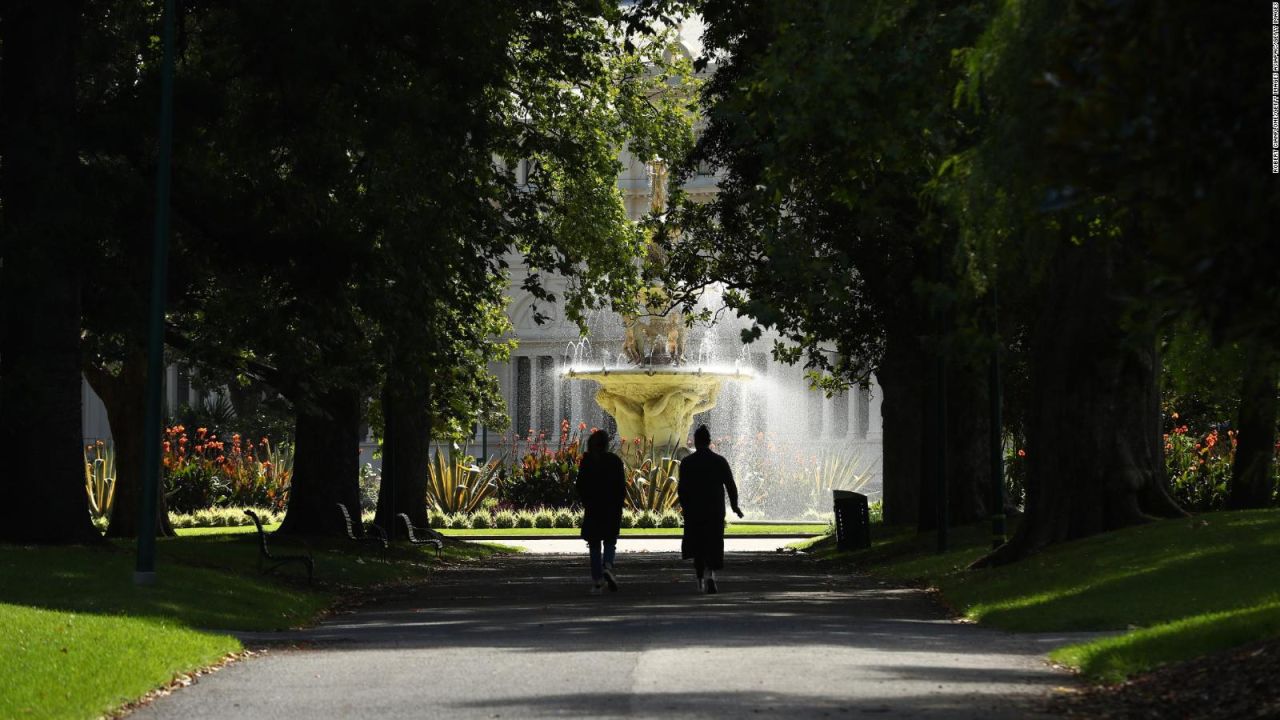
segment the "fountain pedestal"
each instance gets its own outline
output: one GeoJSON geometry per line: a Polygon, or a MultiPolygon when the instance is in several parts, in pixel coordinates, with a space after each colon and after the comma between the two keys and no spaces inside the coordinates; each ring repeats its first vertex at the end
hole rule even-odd
{"type": "Polygon", "coordinates": [[[655,449],[670,451],[684,445],[692,426],[694,415],[715,408],[724,379],[747,379],[751,376],[735,372],[713,372],[680,368],[647,369],[627,368],[595,371],[568,370],[567,375],[571,378],[596,381],[601,386],[596,394],[596,403],[616,420],[620,437],[628,439],[643,437],[653,442],[655,449]]]}

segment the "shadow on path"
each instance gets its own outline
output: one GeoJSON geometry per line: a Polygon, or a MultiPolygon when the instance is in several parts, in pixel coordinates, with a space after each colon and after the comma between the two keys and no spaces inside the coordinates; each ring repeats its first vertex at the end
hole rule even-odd
{"type": "Polygon", "coordinates": [[[891,587],[862,576],[836,575],[802,558],[777,554],[732,554],[717,596],[698,595],[688,566],[670,554],[619,556],[620,593],[588,595],[584,557],[514,556],[434,574],[432,583],[374,606],[339,615],[308,631],[242,635],[247,644],[296,645],[228,668],[135,714],[139,717],[547,717],[826,717],[872,715],[890,717],[1028,717],[1036,699],[1073,679],[1045,665],[1042,654],[1070,639],[1069,635],[1015,635],[948,621],[922,591],[891,587]]]}

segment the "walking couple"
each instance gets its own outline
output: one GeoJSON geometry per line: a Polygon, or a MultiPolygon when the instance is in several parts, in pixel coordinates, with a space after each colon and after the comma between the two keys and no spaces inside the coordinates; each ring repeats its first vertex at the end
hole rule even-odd
{"type": "MultiPolygon", "coordinates": [[[[710,433],[704,424],[694,432],[695,451],[680,461],[678,497],[684,516],[682,558],[693,559],[699,590],[711,594],[717,593],[716,571],[723,567],[724,547],[723,539],[726,493],[733,512],[742,517],[738,504],[737,489],[727,460],[710,449],[710,433]]],[[[625,471],[621,458],[608,450],[610,437],[604,430],[598,430],[589,437],[577,478],[577,488],[584,510],[581,534],[589,545],[593,594],[600,594],[606,585],[612,592],[619,589],[613,567],[626,489],[625,471]]]]}

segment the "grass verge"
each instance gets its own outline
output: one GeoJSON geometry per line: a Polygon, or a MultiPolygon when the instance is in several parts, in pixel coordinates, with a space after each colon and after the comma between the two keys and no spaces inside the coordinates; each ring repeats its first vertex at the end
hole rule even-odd
{"type": "MultiPolygon", "coordinates": [[[[349,544],[326,541],[308,544],[316,562],[316,585],[308,586],[296,567],[265,577],[257,572],[257,538],[228,529],[158,541],[158,582],[145,588],[132,584],[133,546],[125,543],[107,543],[99,547],[25,547],[0,544],[0,714],[4,718],[92,718],[106,714],[185,673],[210,664],[243,648],[226,630],[272,630],[308,624],[346,594],[389,584],[424,579],[435,562],[433,549],[395,546],[388,552],[355,552],[349,544]]],[[[491,554],[498,548],[469,543],[447,546],[446,559],[459,560],[491,554]]],[[[272,550],[295,551],[282,541],[274,541],[272,550]]]]}
{"type": "Polygon", "coordinates": [[[1280,635],[1280,564],[1273,561],[1280,549],[1280,510],[1208,513],[1191,519],[1161,521],[1056,546],[1023,561],[1004,567],[974,571],[965,567],[985,552],[985,526],[960,528],[953,532],[951,553],[932,553],[933,537],[880,531],[871,549],[839,554],[829,538],[809,544],[814,556],[854,563],[883,578],[925,583],[940,590],[947,603],[965,617],[1000,628],[1018,631],[1125,631],[1119,635],[1061,648],[1053,653],[1053,659],[1078,668],[1091,680],[1113,681],[1170,662],[1191,658],[1254,640],[1280,635]]]}

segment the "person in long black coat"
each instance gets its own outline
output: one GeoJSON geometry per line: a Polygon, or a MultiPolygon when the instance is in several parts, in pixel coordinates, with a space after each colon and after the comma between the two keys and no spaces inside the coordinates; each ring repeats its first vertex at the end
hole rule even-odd
{"type": "Polygon", "coordinates": [[[738,505],[738,493],[728,461],[710,449],[710,432],[704,424],[694,432],[695,451],[681,460],[677,490],[684,517],[684,529],[682,543],[682,558],[693,559],[699,589],[711,593],[717,593],[716,571],[722,569],[724,556],[725,498],[727,493],[730,507],[741,518],[743,514],[738,505]]]}
{"type": "Polygon", "coordinates": [[[602,583],[606,583],[611,591],[617,591],[618,587],[613,569],[626,490],[624,465],[620,458],[608,450],[610,437],[606,431],[598,430],[588,438],[587,449],[581,461],[576,481],[576,487],[584,509],[581,534],[589,546],[593,594],[601,592],[602,583]]]}

